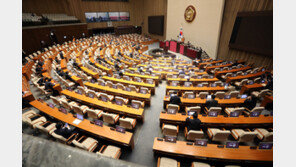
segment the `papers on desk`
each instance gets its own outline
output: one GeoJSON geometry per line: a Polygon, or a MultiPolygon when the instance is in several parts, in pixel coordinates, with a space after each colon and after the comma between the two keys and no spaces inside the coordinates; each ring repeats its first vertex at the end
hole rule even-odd
{"type": "Polygon", "coordinates": [[[76,119],[73,121],[73,125],[74,124],[78,125],[81,121],[82,120],[76,119]]]}

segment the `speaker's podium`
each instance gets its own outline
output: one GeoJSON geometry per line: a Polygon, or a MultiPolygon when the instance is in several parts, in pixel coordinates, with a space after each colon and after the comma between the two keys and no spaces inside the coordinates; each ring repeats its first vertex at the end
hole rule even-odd
{"type": "Polygon", "coordinates": [[[170,49],[171,51],[179,53],[180,51],[180,45],[184,42],[180,42],[173,40],[171,40],[170,43],[170,49]]]}

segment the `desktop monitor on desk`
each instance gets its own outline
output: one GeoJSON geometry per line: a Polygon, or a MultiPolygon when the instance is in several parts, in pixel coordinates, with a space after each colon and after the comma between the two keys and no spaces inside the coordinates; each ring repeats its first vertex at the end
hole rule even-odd
{"type": "Polygon", "coordinates": [[[77,119],[83,120],[84,119],[83,116],[84,115],[76,114],[77,119]]]}
{"type": "Polygon", "coordinates": [[[54,104],[52,103],[47,103],[49,107],[54,108],[55,108],[54,104]]]}
{"type": "Polygon", "coordinates": [[[226,148],[239,148],[239,142],[235,141],[230,141],[226,142],[226,148]]]}
{"type": "Polygon", "coordinates": [[[241,94],[241,99],[246,99],[247,98],[247,94],[243,94],[242,96],[241,94]]]}
{"type": "Polygon", "coordinates": [[[165,142],[177,143],[176,142],[177,138],[175,136],[171,136],[167,135],[165,137],[165,142]]]}
{"type": "Polygon", "coordinates": [[[177,113],[176,109],[168,109],[167,112],[169,114],[176,114],[177,113]]]}
{"type": "Polygon", "coordinates": [[[198,146],[207,146],[207,140],[203,139],[198,139],[197,137],[195,140],[195,145],[198,146]]]}
{"type": "Polygon", "coordinates": [[[94,122],[96,126],[97,125],[103,127],[103,121],[99,120],[95,120],[94,122]]]}
{"type": "Polygon", "coordinates": [[[259,149],[272,149],[273,145],[273,143],[271,142],[260,142],[259,145],[259,149]]]}
{"type": "Polygon", "coordinates": [[[121,133],[125,133],[125,128],[122,127],[118,125],[116,125],[116,131],[121,133]]]}
{"type": "Polygon", "coordinates": [[[229,95],[225,95],[224,99],[230,99],[232,97],[229,95]]]}
{"type": "Polygon", "coordinates": [[[250,117],[259,117],[260,113],[260,112],[255,111],[250,113],[250,117]]]}
{"type": "Polygon", "coordinates": [[[124,101],[119,100],[115,100],[116,104],[122,106],[123,102],[124,101]]]}
{"type": "Polygon", "coordinates": [[[218,116],[218,112],[214,111],[210,111],[212,112],[208,112],[208,116],[211,117],[217,117],[218,116]]]}
{"type": "Polygon", "coordinates": [[[231,112],[230,115],[230,117],[239,117],[240,113],[238,112],[231,112]]]}
{"type": "Polygon", "coordinates": [[[136,109],[139,109],[140,105],[137,103],[132,103],[132,107],[136,109]]]}

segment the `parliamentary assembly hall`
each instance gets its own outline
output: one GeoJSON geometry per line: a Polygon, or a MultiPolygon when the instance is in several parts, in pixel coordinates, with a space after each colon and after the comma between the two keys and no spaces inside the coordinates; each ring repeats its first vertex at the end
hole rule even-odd
{"type": "MultiPolygon", "coordinates": [[[[274,165],[274,153],[278,143],[274,144],[273,127],[278,118],[273,118],[273,93],[274,63],[273,59],[274,49],[274,25],[273,0],[21,0],[19,11],[20,39],[16,42],[10,41],[9,45],[20,43],[22,57],[17,59],[21,72],[16,75],[22,78],[20,86],[22,97],[18,110],[20,131],[14,133],[19,135],[20,164],[25,167],[81,167],[142,167],[270,167],[274,165]]],[[[289,110],[279,110],[278,106],[275,113],[289,117],[289,110]]],[[[291,135],[286,141],[293,146],[293,139],[291,135]]],[[[1,138],[14,138],[3,132],[1,138]]],[[[293,134],[293,122],[290,122],[290,133],[293,134]]],[[[289,76],[293,78],[293,68],[292,64],[289,76]]],[[[17,68],[13,61],[9,66],[17,68]]],[[[292,80],[286,86],[292,88],[292,80]]],[[[2,118],[13,120],[15,116],[2,118]]],[[[7,123],[3,126],[8,128],[12,123],[7,123]]],[[[291,58],[296,51],[288,53],[291,58]]],[[[2,81],[12,83],[14,79],[2,81]]],[[[9,18],[10,13],[2,14],[9,18]]],[[[2,72],[11,72],[3,68],[2,72]]],[[[7,109],[1,113],[11,111],[7,109]]]]}

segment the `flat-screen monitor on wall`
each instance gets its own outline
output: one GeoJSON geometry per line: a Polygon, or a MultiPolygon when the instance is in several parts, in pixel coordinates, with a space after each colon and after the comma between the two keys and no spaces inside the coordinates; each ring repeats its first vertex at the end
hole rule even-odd
{"type": "Polygon", "coordinates": [[[272,11],[263,11],[258,12],[242,12],[238,13],[235,22],[229,44],[230,48],[241,50],[253,53],[269,56],[273,56],[273,15],[272,11]]]}
{"type": "Polygon", "coordinates": [[[98,22],[117,21],[128,21],[130,20],[130,16],[129,12],[87,12],[85,13],[86,21],[87,23],[98,22]]]}
{"type": "Polygon", "coordinates": [[[163,35],[164,31],[164,17],[163,15],[161,16],[148,16],[148,31],[150,34],[163,35]]]}

